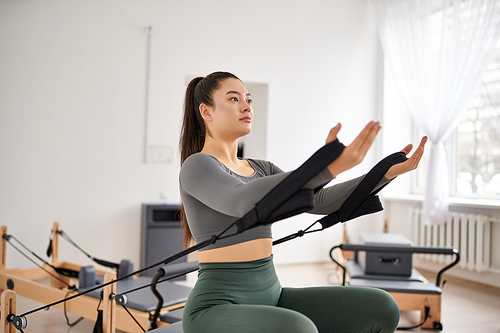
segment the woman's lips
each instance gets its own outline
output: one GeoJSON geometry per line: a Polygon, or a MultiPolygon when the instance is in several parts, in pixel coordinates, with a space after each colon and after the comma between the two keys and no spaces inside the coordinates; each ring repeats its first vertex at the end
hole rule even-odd
{"type": "Polygon", "coordinates": [[[251,117],[247,117],[249,116],[245,117],[244,117],[240,119],[240,121],[249,122],[251,122],[252,118],[251,120],[251,117]]]}

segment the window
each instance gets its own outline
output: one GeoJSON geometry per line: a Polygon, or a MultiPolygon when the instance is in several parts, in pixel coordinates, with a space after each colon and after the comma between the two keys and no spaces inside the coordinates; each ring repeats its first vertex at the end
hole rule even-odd
{"type": "Polygon", "coordinates": [[[500,196],[500,43],[498,43],[496,51],[485,75],[478,93],[462,116],[456,130],[456,138],[454,148],[454,152],[456,156],[455,167],[456,171],[453,191],[456,195],[465,196],[500,196]]]}
{"type": "MultiPolygon", "coordinates": [[[[448,153],[448,163],[450,167],[450,195],[464,197],[500,198],[500,40],[477,94],[464,112],[456,129],[445,142],[445,147],[448,153]]],[[[416,175],[415,192],[421,193],[424,189],[426,173],[425,168],[426,161],[424,156],[423,164],[416,175]]],[[[417,133],[420,138],[422,133],[417,133]]]]}

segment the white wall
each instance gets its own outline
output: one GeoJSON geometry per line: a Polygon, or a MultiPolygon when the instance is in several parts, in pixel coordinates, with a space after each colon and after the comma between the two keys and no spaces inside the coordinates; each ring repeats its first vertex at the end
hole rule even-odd
{"type": "MultiPolygon", "coordinates": [[[[341,121],[344,126],[340,138],[348,143],[365,123],[375,117],[377,45],[374,17],[370,3],[366,0],[298,1],[219,1],[44,0],[0,0],[0,223],[39,254],[45,252],[52,221],[59,221],[62,228],[80,245],[94,256],[116,261],[126,257],[139,263],[140,235],[140,206],[142,202],[178,201],[178,152],[177,145],[186,76],[205,75],[216,70],[232,71],[245,81],[268,84],[268,124],[267,157],[285,170],[295,168],[324,143],[329,128],[341,121]],[[145,143],[173,147],[175,160],[173,164],[144,164],[145,143]],[[152,27],[149,96],[146,91],[148,25],[152,27]],[[149,107],[146,125],[146,103],[149,107]],[[162,191],[168,198],[159,198],[162,191]]],[[[276,248],[276,262],[327,261],[328,250],[340,238],[339,227],[276,248]]],[[[314,220],[310,217],[299,217],[289,223],[283,222],[275,228],[278,236],[304,227],[314,220]]],[[[60,258],[83,263],[85,258],[63,242],[60,258]]],[[[8,248],[8,267],[32,267],[32,265],[8,248]]],[[[362,165],[353,175],[364,171],[362,165]]]]}

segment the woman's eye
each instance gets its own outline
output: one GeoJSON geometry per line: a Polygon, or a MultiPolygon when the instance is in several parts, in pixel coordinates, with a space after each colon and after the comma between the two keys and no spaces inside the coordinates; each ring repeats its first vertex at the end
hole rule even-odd
{"type": "Polygon", "coordinates": [[[250,99],[248,100],[247,101],[248,104],[252,104],[253,101],[250,99]]]}
{"type": "Polygon", "coordinates": [[[233,97],[229,100],[233,101],[238,102],[238,98],[237,97],[233,97]]]}

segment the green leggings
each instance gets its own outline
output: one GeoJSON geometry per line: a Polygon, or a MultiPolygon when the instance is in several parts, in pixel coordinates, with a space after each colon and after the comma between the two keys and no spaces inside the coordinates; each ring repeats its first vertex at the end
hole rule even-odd
{"type": "Polygon", "coordinates": [[[183,324],[183,333],[264,333],[369,332],[395,332],[399,319],[399,308],[393,298],[387,293],[378,289],[336,286],[332,287],[282,288],[275,272],[272,257],[255,261],[239,263],[201,263],[197,283],[189,297],[184,311],[183,324]]]}

